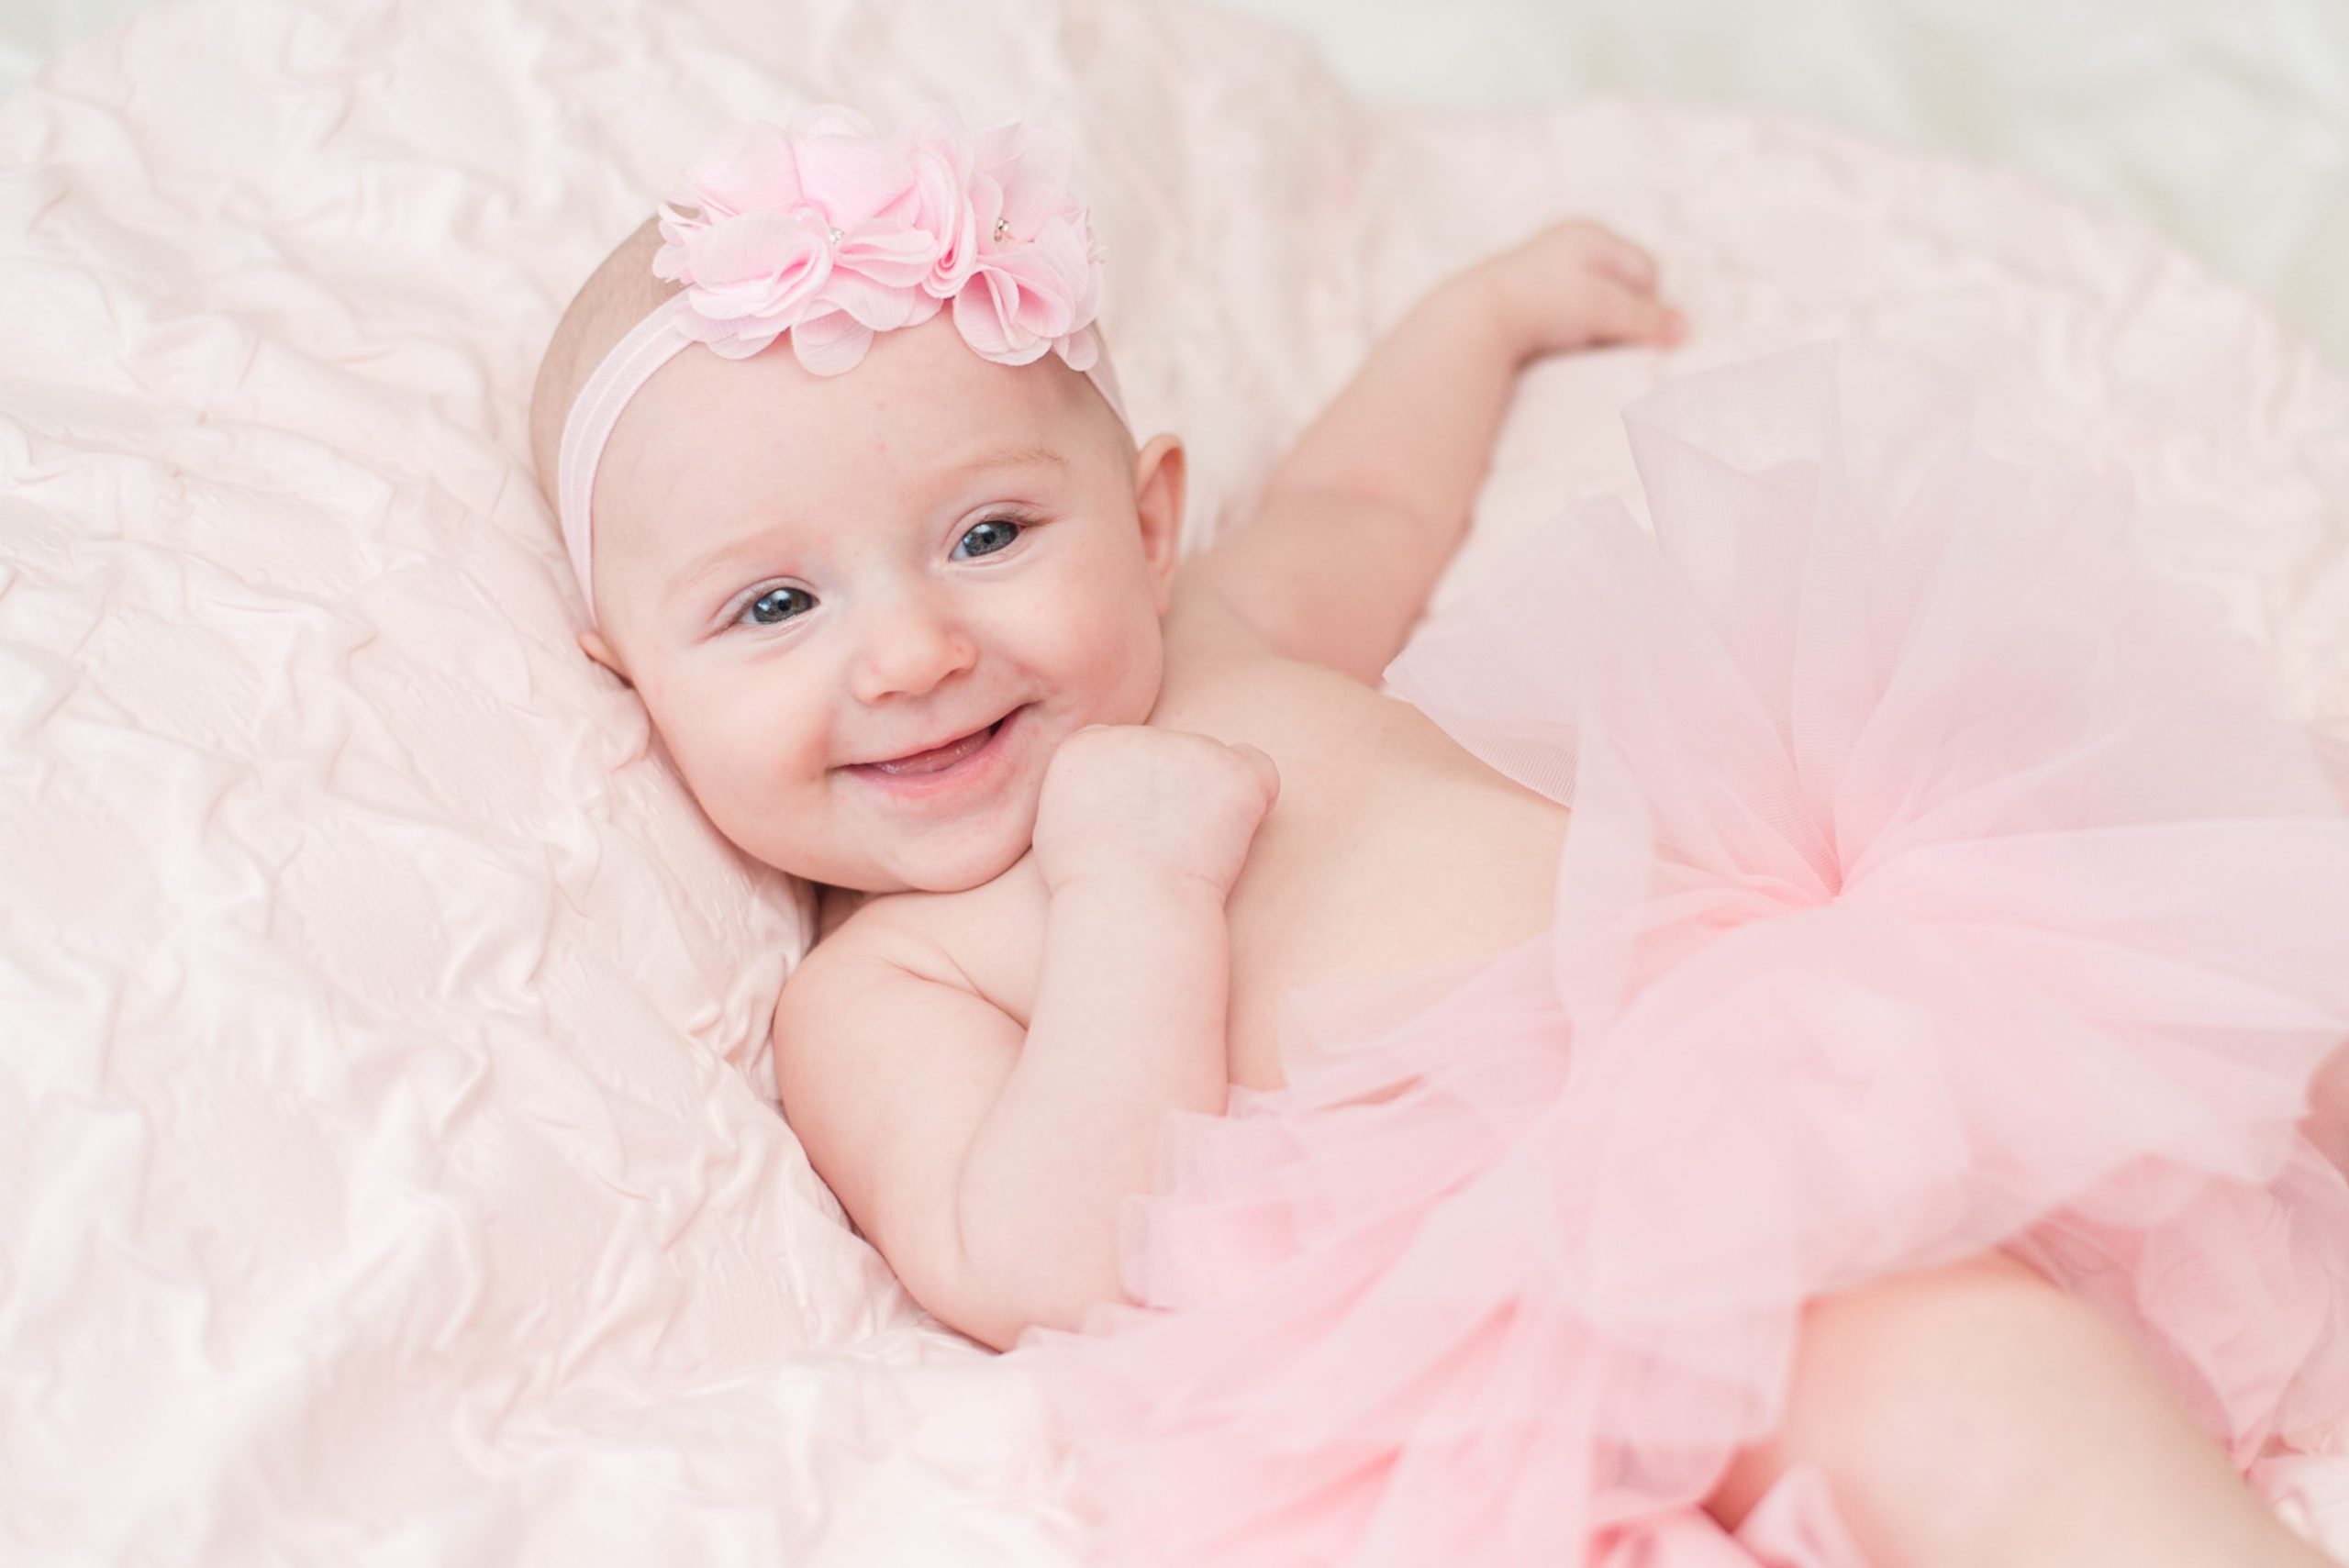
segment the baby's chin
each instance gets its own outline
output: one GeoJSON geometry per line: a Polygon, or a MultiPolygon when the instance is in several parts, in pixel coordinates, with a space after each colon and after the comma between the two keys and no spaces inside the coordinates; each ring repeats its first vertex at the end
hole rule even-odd
{"type": "Polygon", "coordinates": [[[796,873],[820,885],[869,894],[965,892],[992,883],[1019,863],[1032,845],[1033,803],[1024,813],[1008,815],[988,832],[906,840],[851,863],[829,862],[820,870],[796,873]]]}
{"type": "Polygon", "coordinates": [[[849,881],[830,884],[859,892],[877,894],[911,893],[950,894],[968,891],[990,884],[1017,864],[1028,850],[1024,842],[1013,849],[983,856],[940,857],[924,862],[852,873],[849,881]]]}

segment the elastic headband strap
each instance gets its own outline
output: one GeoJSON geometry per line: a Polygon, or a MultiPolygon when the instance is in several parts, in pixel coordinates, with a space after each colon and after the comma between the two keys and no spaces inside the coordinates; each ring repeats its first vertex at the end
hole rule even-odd
{"type": "MultiPolygon", "coordinates": [[[[593,583],[592,495],[602,450],[626,405],[662,365],[697,339],[688,336],[679,323],[693,311],[688,291],[681,289],[639,322],[596,366],[569,412],[559,449],[557,498],[562,536],[580,590],[589,627],[596,625],[593,583]]],[[[1106,350],[1097,352],[1092,367],[1084,372],[1119,419],[1130,428],[1106,350]]]]}

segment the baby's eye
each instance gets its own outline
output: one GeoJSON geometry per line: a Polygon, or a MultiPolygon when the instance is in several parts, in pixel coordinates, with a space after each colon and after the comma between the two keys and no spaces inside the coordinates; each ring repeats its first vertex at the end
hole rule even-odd
{"type": "Polygon", "coordinates": [[[974,546],[973,553],[978,555],[997,552],[1015,540],[1023,526],[1018,519],[1005,517],[987,519],[967,530],[962,538],[962,542],[980,541],[974,546]]]}
{"type": "Polygon", "coordinates": [[[749,602],[735,623],[771,626],[781,624],[795,614],[802,614],[816,602],[804,589],[786,585],[767,590],[749,602]],[[805,603],[795,611],[789,601],[794,595],[805,603]]]}

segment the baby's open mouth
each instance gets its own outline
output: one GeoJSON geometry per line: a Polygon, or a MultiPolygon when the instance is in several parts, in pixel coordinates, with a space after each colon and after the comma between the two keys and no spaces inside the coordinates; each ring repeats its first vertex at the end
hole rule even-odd
{"type": "Polygon", "coordinates": [[[931,773],[952,767],[985,745],[1008,717],[1008,714],[990,724],[938,746],[885,761],[859,765],[893,775],[931,773]]]}

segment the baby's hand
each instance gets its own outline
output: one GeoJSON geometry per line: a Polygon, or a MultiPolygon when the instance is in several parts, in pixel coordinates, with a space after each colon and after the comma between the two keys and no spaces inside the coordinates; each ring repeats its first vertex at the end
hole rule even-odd
{"type": "Polygon", "coordinates": [[[1509,250],[1490,258],[1471,272],[1487,284],[1508,331],[1526,357],[1610,343],[1639,342],[1675,345],[1687,336],[1687,319],[1656,297],[1656,263],[1642,249],[1593,221],[1571,220],[1555,225],[1509,250]]]}
{"type": "Polygon", "coordinates": [[[1280,777],[1269,756],[1252,745],[1230,745],[1204,735],[1137,725],[1094,725],[1068,736],[1049,761],[1040,796],[1032,843],[1037,867],[1050,891],[1078,876],[1144,877],[1174,873],[1203,877],[1227,897],[1259,826],[1278,796],[1280,777]]]}

